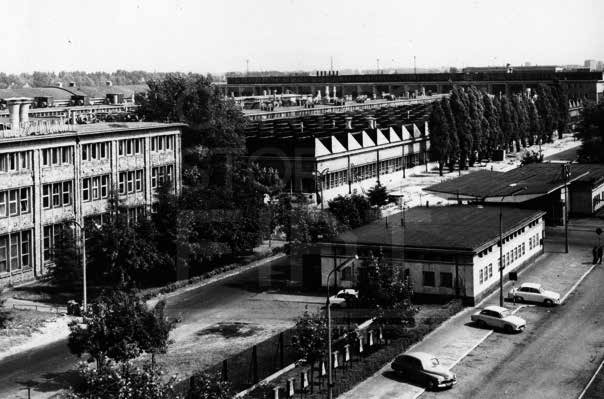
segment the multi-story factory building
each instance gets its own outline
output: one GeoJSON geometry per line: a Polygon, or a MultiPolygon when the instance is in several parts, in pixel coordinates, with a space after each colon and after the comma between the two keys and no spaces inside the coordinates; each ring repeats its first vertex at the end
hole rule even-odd
{"type": "Polygon", "coordinates": [[[109,198],[113,190],[124,205],[128,207],[128,215],[132,220],[145,214],[153,202],[155,189],[168,179],[177,193],[181,189],[181,130],[183,125],[143,122],[72,125],[61,119],[30,120],[27,111],[32,98],[14,98],[7,101],[11,121],[0,127],[0,286],[16,283],[44,275],[51,258],[51,250],[60,229],[67,225],[83,224],[86,218],[101,215],[106,212],[109,198]]]}

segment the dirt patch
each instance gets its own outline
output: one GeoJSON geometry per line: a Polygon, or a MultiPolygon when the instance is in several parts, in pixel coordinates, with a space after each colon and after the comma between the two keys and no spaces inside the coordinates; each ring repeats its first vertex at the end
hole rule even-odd
{"type": "Polygon", "coordinates": [[[233,322],[229,323],[218,323],[215,325],[201,330],[196,333],[197,336],[219,335],[227,339],[233,338],[248,337],[253,335],[260,330],[259,327],[253,325],[248,323],[238,322],[233,322]]]}

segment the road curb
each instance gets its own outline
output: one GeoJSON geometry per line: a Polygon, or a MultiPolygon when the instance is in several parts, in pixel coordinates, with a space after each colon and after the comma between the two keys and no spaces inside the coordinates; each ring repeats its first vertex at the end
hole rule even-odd
{"type": "Polygon", "coordinates": [[[603,359],[600,364],[591,378],[588,383],[582,391],[577,398],[578,399],[582,399],[595,379],[598,374],[604,365],[604,359],[603,359]]]}

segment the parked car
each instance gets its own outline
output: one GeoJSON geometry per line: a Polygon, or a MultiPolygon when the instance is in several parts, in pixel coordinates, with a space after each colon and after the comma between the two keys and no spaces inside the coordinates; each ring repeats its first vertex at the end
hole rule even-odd
{"type": "Polygon", "coordinates": [[[540,283],[523,283],[519,287],[515,287],[510,290],[507,297],[516,301],[517,302],[535,302],[542,303],[548,306],[551,306],[560,304],[560,294],[552,291],[545,290],[540,283]]]}
{"type": "Polygon", "coordinates": [[[411,352],[399,356],[392,362],[391,367],[397,374],[409,380],[420,384],[424,386],[429,390],[433,390],[437,388],[450,388],[457,383],[456,375],[441,365],[436,357],[431,354],[423,352],[411,352]]]}
{"type": "Polygon", "coordinates": [[[509,333],[514,332],[520,332],[524,330],[526,326],[526,321],[520,317],[512,315],[509,309],[497,306],[488,306],[476,313],[471,315],[471,320],[476,323],[480,327],[490,327],[503,330],[509,333]]]}
{"type": "Polygon", "coordinates": [[[339,291],[336,295],[330,296],[329,301],[333,307],[344,307],[348,306],[350,302],[358,299],[358,291],[354,289],[343,289],[339,291]]]}

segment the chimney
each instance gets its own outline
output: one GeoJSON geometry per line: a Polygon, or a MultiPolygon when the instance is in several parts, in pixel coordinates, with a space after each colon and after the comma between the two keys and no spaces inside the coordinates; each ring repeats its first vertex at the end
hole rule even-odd
{"type": "Polygon", "coordinates": [[[21,103],[19,98],[7,98],[6,101],[10,119],[11,130],[18,130],[20,125],[20,105],[21,103]]]}
{"type": "Polygon", "coordinates": [[[108,80],[105,82],[106,86],[112,86],[112,81],[108,80]]]}
{"type": "Polygon", "coordinates": [[[29,122],[29,113],[30,105],[32,104],[33,100],[28,98],[23,98],[21,104],[20,103],[19,115],[20,123],[21,125],[28,124],[29,122]]]}
{"type": "Polygon", "coordinates": [[[346,129],[348,130],[352,130],[352,119],[354,119],[350,116],[346,116],[345,119],[346,125],[346,129]]]}
{"type": "Polygon", "coordinates": [[[368,128],[371,129],[376,129],[376,118],[374,117],[369,117],[367,118],[368,124],[368,128]]]}

